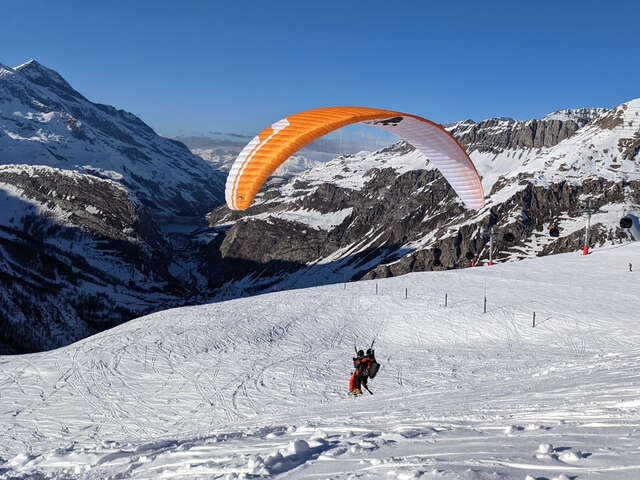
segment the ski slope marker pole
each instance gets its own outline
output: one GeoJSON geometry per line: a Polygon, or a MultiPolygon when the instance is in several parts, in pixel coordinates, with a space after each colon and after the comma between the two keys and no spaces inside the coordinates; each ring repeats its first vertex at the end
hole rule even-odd
{"type": "Polygon", "coordinates": [[[408,297],[408,288],[405,288],[405,299],[409,298],[408,297]]]}
{"type": "Polygon", "coordinates": [[[533,315],[533,322],[532,326],[535,327],[536,325],[536,314],[534,310],[533,315]]]}
{"type": "Polygon", "coordinates": [[[447,307],[448,301],[448,294],[449,293],[445,292],[445,299],[444,306],[447,307]]]}
{"type": "Polygon", "coordinates": [[[487,311],[486,308],[487,303],[486,290],[486,282],[485,280],[484,287],[484,308],[483,313],[487,314],[486,313],[487,311]]]}

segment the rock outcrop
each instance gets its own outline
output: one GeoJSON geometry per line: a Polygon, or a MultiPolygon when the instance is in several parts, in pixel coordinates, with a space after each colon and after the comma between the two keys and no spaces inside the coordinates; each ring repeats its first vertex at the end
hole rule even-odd
{"type": "Polygon", "coordinates": [[[0,321],[1,341],[16,351],[37,351],[62,346],[135,317],[160,309],[182,304],[182,288],[168,270],[172,260],[172,249],[143,205],[132,202],[126,190],[115,182],[73,172],[46,167],[0,166],[0,200],[5,208],[0,227],[0,321]]]}

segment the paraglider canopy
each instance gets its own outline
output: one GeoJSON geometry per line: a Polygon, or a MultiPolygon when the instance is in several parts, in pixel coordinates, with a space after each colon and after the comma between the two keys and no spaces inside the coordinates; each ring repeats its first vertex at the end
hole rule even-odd
{"type": "Polygon", "coordinates": [[[261,187],[273,172],[294,153],[313,141],[339,128],[356,123],[363,123],[397,134],[424,154],[449,182],[464,204],[469,208],[480,209],[485,205],[484,194],[479,174],[465,150],[450,133],[440,125],[418,116],[394,111],[363,107],[329,107],[302,112],[291,115],[273,124],[254,137],[240,153],[231,168],[226,182],[225,195],[228,207],[235,210],[243,210],[249,207],[261,187]]]}

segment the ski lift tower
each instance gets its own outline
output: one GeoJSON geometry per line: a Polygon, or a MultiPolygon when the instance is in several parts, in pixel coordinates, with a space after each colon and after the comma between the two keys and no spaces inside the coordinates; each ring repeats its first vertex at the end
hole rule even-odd
{"type": "Polygon", "coordinates": [[[499,238],[503,238],[507,242],[513,242],[515,238],[514,234],[510,232],[503,233],[499,232],[494,232],[492,227],[483,227],[482,231],[483,235],[489,238],[489,261],[488,265],[493,265],[493,243],[494,239],[499,238]]]}
{"type": "Polygon", "coordinates": [[[578,211],[578,213],[582,214],[586,214],[587,218],[583,248],[583,255],[589,255],[589,250],[590,230],[591,216],[596,213],[607,213],[607,211],[598,209],[600,208],[596,205],[593,199],[589,198],[580,204],[578,211]]]}

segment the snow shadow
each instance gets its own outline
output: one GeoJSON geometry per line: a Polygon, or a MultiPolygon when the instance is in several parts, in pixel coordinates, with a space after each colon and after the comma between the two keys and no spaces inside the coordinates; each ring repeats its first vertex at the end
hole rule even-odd
{"type": "Polygon", "coordinates": [[[325,440],[321,440],[319,445],[312,447],[304,440],[299,439],[291,442],[286,450],[282,451],[278,451],[268,456],[262,460],[265,469],[271,474],[278,474],[286,472],[296,468],[306,462],[314,460],[325,451],[329,450],[340,442],[330,442],[325,440]]]}
{"type": "MultiPolygon", "coordinates": [[[[368,248],[340,258],[320,264],[310,264],[278,258],[271,258],[263,262],[223,255],[223,243],[229,227],[215,227],[217,237],[206,246],[206,265],[209,288],[214,292],[213,301],[227,300],[248,297],[259,294],[276,291],[282,291],[336,284],[361,280],[369,273],[368,279],[385,278],[409,272],[413,270],[399,271],[404,267],[395,265],[391,271],[387,264],[394,263],[414,251],[399,244],[392,244],[381,247],[368,248]]],[[[421,262],[437,267],[441,265],[439,258],[442,253],[438,248],[421,251],[421,262]]],[[[291,248],[295,249],[294,241],[291,248]]]]}
{"type": "Polygon", "coordinates": [[[152,224],[145,224],[128,212],[121,213],[119,204],[113,207],[115,212],[92,214],[83,209],[66,214],[0,190],[0,286],[0,354],[30,353],[59,348],[147,313],[184,304],[183,289],[168,271],[169,247],[152,224]],[[130,238],[125,237],[122,230],[131,227],[130,238]]]}

